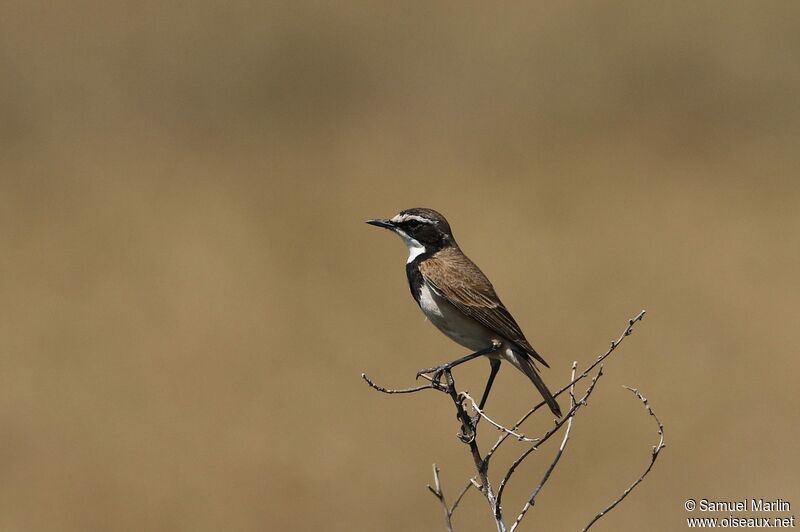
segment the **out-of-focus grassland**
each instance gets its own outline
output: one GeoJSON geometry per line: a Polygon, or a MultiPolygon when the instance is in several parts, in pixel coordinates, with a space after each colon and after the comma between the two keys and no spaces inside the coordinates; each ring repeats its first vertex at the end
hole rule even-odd
{"type": "MultiPolygon", "coordinates": [[[[572,359],[588,364],[642,307],[649,317],[613,358],[590,407],[577,420],[568,452],[528,519],[528,530],[574,530],[625,487],[646,463],[656,434],[641,407],[619,385],[639,386],[666,424],[668,448],[643,486],[598,526],[598,530],[683,530],[685,498],[782,497],[800,506],[797,391],[800,242],[800,105],[800,6],[795,2],[565,2],[510,4],[192,2],[5,2],[0,19],[0,428],[0,531],[238,530],[442,530],[440,510],[424,487],[437,460],[450,496],[471,469],[447,400],[431,395],[380,397],[358,380],[363,370],[387,385],[407,385],[417,369],[463,354],[423,320],[407,292],[401,242],[362,223],[413,206],[430,206],[447,214],[464,249],[485,270],[531,340],[550,362],[547,383],[565,382],[572,359]]],[[[505,369],[488,406],[499,420],[510,421],[537,396],[521,375],[505,369]]],[[[506,500],[511,514],[547,465],[547,450],[523,468],[506,500]]],[[[485,504],[471,493],[455,521],[460,530],[489,530],[485,504]]],[[[456,373],[460,383],[478,390],[489,366],[481,361],[456,373]]]]}

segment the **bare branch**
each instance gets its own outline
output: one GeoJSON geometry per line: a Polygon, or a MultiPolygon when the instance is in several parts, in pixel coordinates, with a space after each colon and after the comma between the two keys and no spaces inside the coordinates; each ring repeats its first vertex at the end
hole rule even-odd
{"type": "MultiPolygon", "coordinates": [[[[549,478],[552,472],[558,463],[566,446],[567,441],[569,440],[574,414],[569,416],[565,433],[560,446],[554,458],[549,467],[546,471],[542,479],[532,493],[511,527],[509,532],[514,532],[525,516],[528,510],[535,505],[535,499],[549,478]]],[[[577,406],[574,393],[574,384],[572,384],[569,392],[571,400],[571,409],[577,406]]],[[[573,361],[571,372],[571,380],[574,382],[577,365],[577,361],[573,361]]]]}
{"type": "Polygon", "coordinates": [[[514,436],[518,441],[537,442],[538,440],[534,438],[529,438],[523,435],[510,430],[493,420],[480,409],[476,401],[466,392],[460,392],[460,396],[471,401],[471,407],[477,414],[499,430],[506,433],[511,436],[514,436]]]}
{"type": "Polygon", "coordinates": [[[448,532],[453,532],[451,516],[452,518],[452,512],[447,505],[441,485],[439,474],[440,471],[437,464],[433,463],[433,472],[435,484],[435,488],[429,485],[426,486],[439,501],[444,510],[446,525],[448,532]]]}
{"type": "Polygon", "coordinates": [[[439,474],[440,470],[437,464],[433,463],[434,482],[435,486],[427,485],[428,490],[439,500],[445,515],[445,521],[448,532],[453,532],[452,517],[458,506],[465,495],[473,485],[472,483],[468,483],[462,490],[451,507],[448,506],[443,491],[439,474]]]}
{"type": "Polygon", "coordinates": [[[430,389],[441,391],[441,390],[436,384],[432,383],[431,384],[414,387],[399,389],[391,389],[380,386],[367,377],[366,373],[362,373],[361,376],[367,383],[371,387],[382,393],[389,394],[401,394],[418,392],[423,390],[430,389]]]}
{"type": "Polygon", "coordinates": [[[656,461],[661,450],[665,447],[664,434],[664,427],[650,406],[648,400],[636,389],[626,386],[622,386],[626,389],[630,391],[641,400],[649,415],[653,417],[658,427],[659,440],[656,446],[651,449],[651,459],[649,464],[641,476],[634,481],[620,496],[604,509],[595,515],[581,532],[586,532],[591,526],[615,507],[634,489],[640,484],[649,473],[656,461]]]}

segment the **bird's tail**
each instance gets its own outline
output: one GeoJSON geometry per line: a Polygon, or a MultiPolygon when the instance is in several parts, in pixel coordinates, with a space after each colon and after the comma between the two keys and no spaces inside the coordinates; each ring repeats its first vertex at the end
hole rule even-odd
{"type": "Polygon", "coordinates": [[[552,412],[559,418],[562,416],[561,410],[556,400],[541,378],[528,355],[515,352],[516,357],[519,369],[525,373],[540,393],[552,412]]]}

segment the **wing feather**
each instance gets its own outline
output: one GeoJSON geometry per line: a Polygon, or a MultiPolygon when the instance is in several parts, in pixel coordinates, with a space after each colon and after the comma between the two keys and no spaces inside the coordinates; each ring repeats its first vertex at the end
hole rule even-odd
{"type": "Polygon", "coordinates": [[[419,268],[424,279],[435,292],[453,305],[460,311],[486,327],[517,345],[521,349],[546,366],[550,367],[529,343],[515,320],[500,300],[490,282],[477,266],[461,252],[446,249],[422,262],[419,268]]]}

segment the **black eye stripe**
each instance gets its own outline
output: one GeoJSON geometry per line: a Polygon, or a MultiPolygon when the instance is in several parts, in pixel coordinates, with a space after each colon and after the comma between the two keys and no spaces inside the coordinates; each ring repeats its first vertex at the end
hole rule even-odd
{"type": "Polygon", "coordinates": [[[411,229],[418,228],[422,226],[431,226],[433,222],[427,221],[422,221],[415,219],[409,219],[402,222],[402,225],[411,229]]]}

